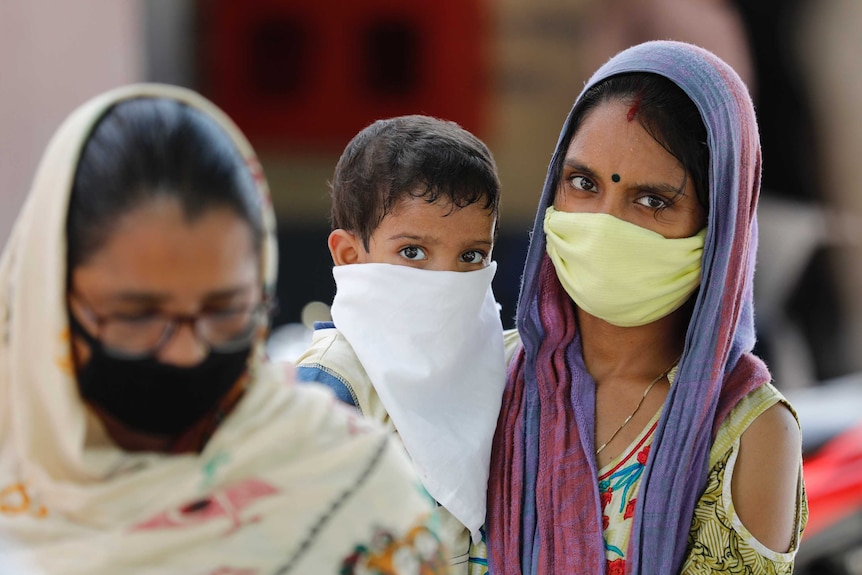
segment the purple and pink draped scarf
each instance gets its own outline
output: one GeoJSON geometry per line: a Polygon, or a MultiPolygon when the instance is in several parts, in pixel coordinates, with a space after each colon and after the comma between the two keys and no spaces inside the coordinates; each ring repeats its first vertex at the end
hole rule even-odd
{"type": "MultiPolygon", "coordinates": [[[[665,575],[678,572],[683,561],[694,507],[705,486],[709,452],[716,430],[733,406],[749,392],[771,379],[766,366],[750,353],[755,341],[752,288],[757,239],[756,206],[760,185],[761,153],[754,109],[745,84],[729,66],[708,51],[681,42],[653,41],[622,51],[597,71],[584,90],[612,75],[630,72],[651,72],[667,77],[681,87],[698,107],[707,129],[710,160],[708,228],[703,257],[702,278],[676,379],[666,400],[641,483],[627,557],[627,573],[665,575]]],[[[595,387],[583,363],[572,302],[560,285],[546,252],[543,218],[557,188],[554,169],[569,143],[571,114],[564,125],[545,182],[525,266],[516,324],[524,344],[510,367],[492,455],[487,518],[488,552],[492,575],[529,574],[604,573],[606,566],[594,444],[595,387]]]]}

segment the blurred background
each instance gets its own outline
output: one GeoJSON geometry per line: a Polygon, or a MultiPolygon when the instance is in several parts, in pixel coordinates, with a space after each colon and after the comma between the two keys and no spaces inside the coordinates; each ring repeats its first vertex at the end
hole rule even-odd
{"type": "Polygon", "coordinates": [[[617,51],[647,39],[670,38],[699,43],[730,62],[747,82],[757,105],[764,151],[763,194],[760,212],[761,242],[757,283],[759,350],[786,390],[862,370],[862,319],[862,226],[862,179],[856,171],[862,146],[862,34],[862,4],[855,0],[575,0],[355,0],[340,4],[302,0],[78,0],[0,0],[0,242],[5,242],[44,147],[59,122],[80,103],[103,90],[129,82],[156,81],[192,87],[212,99],[235,119],[258,151],[268,175],[279,220],[282,255],[278,325],[301,321],[303,308],[311,301],[330,303],[334,287],[325,239],[328,232],[328,180],[343,146],[359,130],[378,117],[422,112],[457,121],[486,141],[498,161],[504,190],[495,289],[507,328],[513,324],[522,260],[546,169],[565,115],[591,72],[617,51]]]}
{"type": "Polygon", "coordinates": [[[758,351],[769,363],[779,388],[813,406],[811,390],[840,382],[852,390],[820,410],[834,423],[836,405],[843,406],[841,421],[862,418],[857,374],[862,367],[862,259],[862,56],[862,1],[844,0],[352,0],[340,3],[305,0],[0,0],[0,246],[5,242],[46,143],[61,120],[78,105],[103,90],[130,82],[153,81],[192,87],[212,99],[233,117],[258,151],[270,183],[279,221],[281,258],[277,326],[286,330],[310,319],[331,301],[334,289],[327,247],[329,199],[327,183],[342,148],[356,132],[376,118],[422,112],[457,121],[486,141],[498,161],[503,189],[500,237],[493,256],[500,263],[494,286],[506,327],[512,327],[524,253],[547,166],[565,116],[590,73],[619,50],[644,40],[670,38],[701,44],[729,62],[748,83],[758,111],[764,156],[756,298],[758,351]]]}

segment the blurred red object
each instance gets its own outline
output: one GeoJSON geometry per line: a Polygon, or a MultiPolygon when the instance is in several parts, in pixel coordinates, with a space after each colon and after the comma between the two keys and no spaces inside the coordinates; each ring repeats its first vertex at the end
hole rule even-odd
{"type": "Polygon", "coordinates": [[[377,118],[421,112],[455,121],[481,136],[488,89],[487,26],[483,0],[368,0],[334,3],[303,0],[211,0],[199,3],[202,38],[202,90],[222,107],[256,143],[321,147],[339,151],[354,134],[377,118]]]}
{"type": "Polygon", "coordinates": [[[810,538],[848,517],[859,513],[862,508],[862,425],[857,425],[833,439],[813,454],[804,460],[803,469],[809,507],[809,518],[805,533],[805,538],[810,538]]]}

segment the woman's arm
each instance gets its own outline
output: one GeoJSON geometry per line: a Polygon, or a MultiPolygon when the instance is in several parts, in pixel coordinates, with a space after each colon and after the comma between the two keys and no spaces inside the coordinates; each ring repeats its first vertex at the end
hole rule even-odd
{"type": "Polygon", "coordinates": [[[782,553],[790,550],[796,530],[796,507],[801,460],[801,433],[795,418],[786,406],[780,403],[771,407],[758,417],[742,435],[740,448],[731,483],[733,504],[742,523],[757,540],[770,549],[782,553]]]}

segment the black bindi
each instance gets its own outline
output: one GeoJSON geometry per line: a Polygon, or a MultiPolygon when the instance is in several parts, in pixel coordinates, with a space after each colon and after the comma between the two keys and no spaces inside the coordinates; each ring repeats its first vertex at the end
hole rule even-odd
{"type": "Polygon", "coordinates": [[[619,182],[621,178],[620,178],[619,174],[613,173],[615,174],[612,174],[611,178],[613,182],[619,182]]]}

